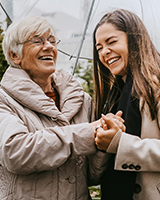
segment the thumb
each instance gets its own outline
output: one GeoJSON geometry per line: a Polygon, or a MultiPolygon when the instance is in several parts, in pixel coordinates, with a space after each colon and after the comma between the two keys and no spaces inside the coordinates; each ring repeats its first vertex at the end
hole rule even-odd
{"type": "Polygon", "coordinates": [[[120,110],[114,115],[121,117],[122,117],[123,112],[120,110]]]}

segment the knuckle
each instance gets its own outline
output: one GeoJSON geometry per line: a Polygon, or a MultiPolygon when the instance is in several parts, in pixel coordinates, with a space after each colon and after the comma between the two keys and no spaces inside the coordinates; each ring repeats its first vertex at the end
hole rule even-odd
{"type": "Polygon", "coordinates": [[[97,134],[97,138],[100,139],[102,138],[102,135],[100,131],[98,131],[97,134]]]}
{"type": "Polygon", "coordinates": [[[110,117],[108,118],[113,117],[113,114],[112,113],[108,113],[106,116],[106,117],[110,117]]]}

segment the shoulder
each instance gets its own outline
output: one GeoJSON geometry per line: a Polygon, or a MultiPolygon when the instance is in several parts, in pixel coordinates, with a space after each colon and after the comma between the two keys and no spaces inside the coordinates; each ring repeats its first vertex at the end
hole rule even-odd
{"type": "Polygon", "coordinates": [[[92,98],[88,93],[84,92],[84,100],[90,102],[92,102],[92,98]]]}
{"type": "Polygon", "coordinates": [[[6,103],[8,102],[13,100],[12,99],[9,94],[7,94],[1,87],[0,89],[0,102],[3,103],[1,102],[6,103]]]}
{"type": "Polygon", "coordinates": [[[17,101],[14,99],[7,93],[1,88],[0,89],[0,109],[2,112],[2,109],[7,109],[5,108],[9,109],[13,110],[11,111],[19,110],[23,111],[22,105],[17,101]]]}

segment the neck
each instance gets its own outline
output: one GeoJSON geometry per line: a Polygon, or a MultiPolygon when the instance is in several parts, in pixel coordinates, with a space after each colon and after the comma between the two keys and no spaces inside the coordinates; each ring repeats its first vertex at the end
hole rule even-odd
{"type": "Polygon", "coordinates": [[[126,80],[127,75],[126,75],[122,77],[122,79],[124,82],[125,84],[126,80]]]}
{"type": "Polygon", "coordinates": [[[44,92],[44,93],[49,92],[53,91],[52,90],[51,77],[48,77],[48,79],[34,79],[33,81],[39,85],[42,89],[44,92]]]}

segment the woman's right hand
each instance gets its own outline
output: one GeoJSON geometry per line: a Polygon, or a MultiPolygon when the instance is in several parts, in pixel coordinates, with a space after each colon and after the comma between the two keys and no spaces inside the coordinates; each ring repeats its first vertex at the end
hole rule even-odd
{"type": "Polygon", "coordinates": [[[119,130],[120,128],[124,133],[126,129],[126,128],[124,124],[124,120],[121,118],[122,114],[122,112],[120,111],[115,114],[117,115],[110,113],[106,115],[102,115],[101,124],[102,124],[101,127],[98,128],[95,134],[95,142],[97,146],[100,150],[102,150],[106,151],[110,143],[115,135],[119,130]]]}
{"type": "Polygon", "coordinates": [[[124,132],[125,132],[126,128],[124,124],[125,121],[124,120],[122,117],[123,112],[122,111],[118,111],[115,115],[111,113],[106,114],[108,115],[103,115],[102,113],[101,123],[101,127],[105,130],[107,130],[108,129],[107,122],[105,119],[106,117],[113,120],[117,125],[119,128],[120,129],[124,132]]]}

